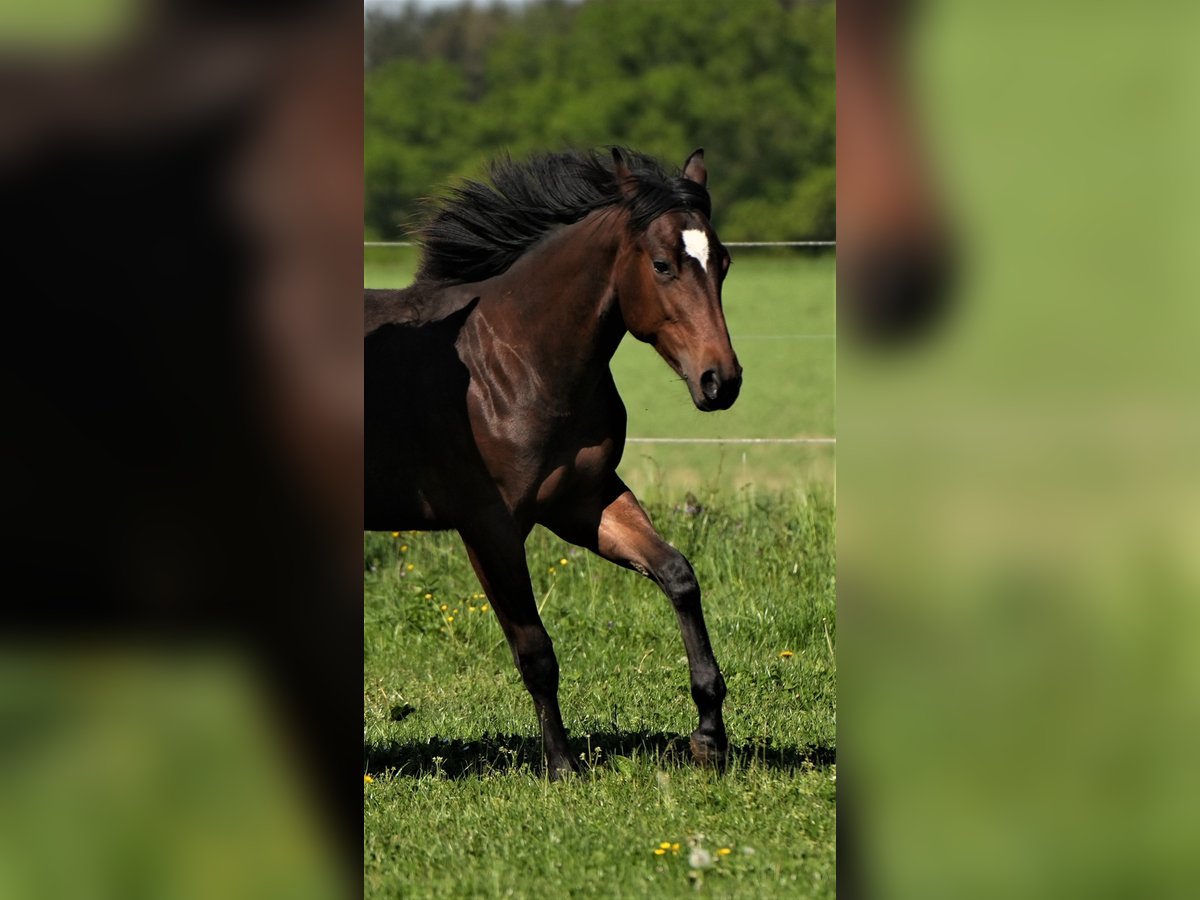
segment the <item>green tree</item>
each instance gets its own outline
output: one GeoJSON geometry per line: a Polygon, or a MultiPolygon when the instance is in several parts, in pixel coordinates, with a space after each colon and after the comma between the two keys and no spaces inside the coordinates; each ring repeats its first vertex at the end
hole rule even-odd
{"type": "Polygon", "coordinates": [[[418,213],[417,198],[456,176],[479,176],[488,160],[505,151],[517,158],[535,150],[617,143],[631,145],[677,166],[693,148],[704,145],[711,161],[714,202],[722,236],[729,240],[833,238],[835,223],[835,14],[832,2],[800,3],[781,0],[655,0],[593,0],[578,4],[544,0],[513,11],[470,6],[426,15],[405,7],[388,18],[367,18],[367,232],[387,236],[418,213]]]}

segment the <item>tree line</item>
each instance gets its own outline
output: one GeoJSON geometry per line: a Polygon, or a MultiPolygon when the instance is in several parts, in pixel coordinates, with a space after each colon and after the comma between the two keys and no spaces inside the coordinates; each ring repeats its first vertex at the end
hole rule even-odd
{"type": "Polygon", "coordinates": [[[368,239],[399,239],[420,218],[420,200],[456,177],[480,177],[491,159],[505,151],[518,159],[534,151],[624,143],[678,167],[694,147],[706,148],[716,224],[725,240],[833,239],[835,221],[835,4],[787,0],[535,0],[523,6],[490,5],[421,10],[411,4],[367,8],[365,23],[365,228],[368,239]]]}

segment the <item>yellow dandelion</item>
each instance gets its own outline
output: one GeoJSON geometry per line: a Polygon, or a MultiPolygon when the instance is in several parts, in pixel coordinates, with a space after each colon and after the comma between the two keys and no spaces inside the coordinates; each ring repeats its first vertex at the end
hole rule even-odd
{"type": "Polygon", "coordinates": [[[394,531],[391,533],[393,538],[398,538],[400,534],[398,531],[394,531]]]}
{"type": "Polygon", "coordinates": [[[405,553],[408,549],[408,545],[403,543],[400,547],[400,552],[405,553]]]}
{"type": "Polygon", "coordinates": [[[468,606],[468,610],[471,614],[472,613],[477,611],[477,606],[476,608],[473,604],[468,606]]]}
{"type": "Polygon", "coordinates": [[[553,573],[557,570],[552,566],[548,567],[548,572],[553,573]]]}
{"type": "Polygon", "coordinates": [[[373,783],[374,779],[368,774],[364,774],[364,784],[369,784],[373,783]]]}
{"type": "Polygon", "coordinates": [[[788,650],[784,650],[779,654],[780,658],[790,658],[794,655],[792,651],[788,650]]]}
{"type": "Polygon", "coordinates": [[[677,853],[680,849],[680,844],[677,842],[671,845],[672,852],[677,853]]]}
{"type": "Polygon", "coordinates": [[[480,608],[480,612],[484,613],[488,612],[489,608],[488,604],[483,604],[480,608]]]}
{"type": "MultiPolygon", "coordinates": [[[[446,604],[442,604],[439,608],[440,610],[444,612],[448,610],[448,605],[446,604]]],[[[428,599],[429,595],[427,595],[428,599]]]]}
{"type": "Polygon", "coordinates": [[[659,848],[655,848],[653,852],[656,855],[660,856],[665,854],[666,850],[659,848]]]}
{"type": "Polygon", "coordinates": [[[414,564],[410,563],[409,562],[406,566],[406,571],[410,572],[414,570],[414,564]]]}
{"type": "Polygon", "coordinates": [[[731,852],[731,848],[727,847],[721,847],[717,852],[719,856],[728,856],[731,852]]]}
{"type": "Polygon", "coordinates": [[[455,616],[451,615],[446,618],[447,623],[451,623],[454,621],[454,617],[455,616]]]}
{"type": "Polygon", "coordinates": [[[660,843],[659,848],[664,850],[671,849],[671,843],[663,841],[665,842],[660,843]]]}
{"type": "Polygon", "coordinates": [[[562,557],[559,561],[560,566],[567,566],[568,564],[568,559],[562,557]]]}
{"type": "Polygon", "coordinates": [[[459,608],[455,608],[451,611],[456,614],[459,612],[459,608]]]}
{"type": "Polygon", "coordinates": [[[432,593],[428,593],[428,592],[424,594],[424,599],[429,600],[433,599],[432,593]]]}

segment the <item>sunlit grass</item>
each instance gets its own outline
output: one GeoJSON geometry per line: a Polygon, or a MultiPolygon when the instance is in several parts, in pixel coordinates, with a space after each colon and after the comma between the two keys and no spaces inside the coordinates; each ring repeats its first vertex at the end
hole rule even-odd
{"type": "Polygon", "coordinates": [[[696,724],[682,645],[669,603],[650,582],[568,545],[539,528],[527,542],[530,574],[562,667],[561,701],[567,726],[584,775],[561,784],[545,780],[534,714],[494,616],[483,600],[456,535],[422,533],[368,533],[365,544],[364,711],[365,875],[368,896],[560,895],[665,896],[692,894],[697,884],[722,896],[750,896],[778,890],[802,896],[834,896],[836,626],[831,491],[819,489],[768,498],[744,494],[713,498],[697,515],[666,499],[649,510],[663,534],[691,558],[705,592],[706,618],[730,689],[725,711],[734,755],[725,773],[696,768],[688,758],[687,737],[696,724]]]}

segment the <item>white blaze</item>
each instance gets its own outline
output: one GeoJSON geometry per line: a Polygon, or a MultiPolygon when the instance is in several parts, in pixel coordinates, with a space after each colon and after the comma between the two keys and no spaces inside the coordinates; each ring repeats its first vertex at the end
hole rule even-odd
{"type": "Polygon", "coordinates": [[[705,272],[707,271],[707,263],[709,255],[709,242],[705,232],[698,229],[690,229],[682,232],[682,236],[685,252],[689,255],[698,260],[705,272]]]}

